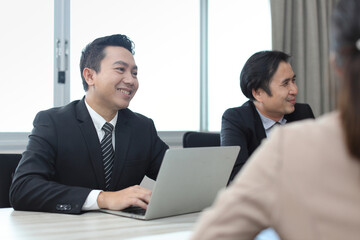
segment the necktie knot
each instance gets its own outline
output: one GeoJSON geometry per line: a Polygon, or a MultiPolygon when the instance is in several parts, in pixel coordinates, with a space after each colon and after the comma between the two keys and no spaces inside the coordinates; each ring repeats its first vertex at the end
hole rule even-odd
{"type": "Polygon", "coordinates": [[[106,133],[104,134],[108,134],[112,133],[114,126],[110,123],[107,122],[103,125],[102,130],[106,133]]]}

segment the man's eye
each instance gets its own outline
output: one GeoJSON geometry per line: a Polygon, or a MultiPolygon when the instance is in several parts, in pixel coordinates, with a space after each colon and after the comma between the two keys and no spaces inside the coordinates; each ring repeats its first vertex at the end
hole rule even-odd
{"type": "Polygon", "coordinates": [[[133,72],[133,74],[132,72],[133,76],[137,77],[135,76],[137,76],[137,72],[133,72]]]}
{"type": "Polygon", "coordinates": [[[118,68],[116,69],[122,72],[124,72],[125,69],[123,68],[118,68]]]}

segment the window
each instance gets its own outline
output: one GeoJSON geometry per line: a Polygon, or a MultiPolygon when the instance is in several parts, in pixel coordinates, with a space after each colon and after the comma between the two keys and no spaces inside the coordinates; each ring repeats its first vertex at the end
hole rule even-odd
{"type": "Polygon", "coordinates": [[[41,110],[53,107],[53,36],[54,16],[53,1],[45,0],[28,1],[26,0],[14,0],[0,2],[0,17],[1,27],[0,50],[1,54],[0,61],[2,77],[1,82],[0,107],[3,114],[0,119],[0,132],[29,132],[32,128],[32,122],[37,112],[41,110]],[[36,10],[41,8],[41,12],[36,10]]]}
{"type": "Polygon", "coordinates": [[[71,96],[73,100],[81,98],[84,94],[80,77],[79,62],[81,50],[90,42],[98,37],[119,33],[129,36],[135,42],[135,60],[139,68],[138,75],[140,87],[129,107],[133,111],[143,114],[153,119],[158,130],[163,131],[194,130],[198,129],[199,121],[199,2],[192,0],[157,0],[153,1],[145,0],[120,1],[116,0],[99,0],[95,1],[81,0],[71,1],[71,41],[71,96]]]}
{"type": "Polygon", "coordinates": [[[129,108],[153,119],[158,130],[172,141],[180,144],[182,132],[190,130],[198,131],[200,127],[200,106],[208,105],[208,126],[203,130],[220,131],[222,113],[228,108],[238,106],[246,101],[239,88],[239,75],[245,61],[256,51],[271,49],[271,24],[269,0],[240,1],[236,0],[134,0],[130,1],[124,0],[37,0],[31,1],[23,0],[4,1],[0,5],[0,15],[2,35],[0,42],[2,72],[0,106],[3,114],[0,120],[0,150],[10,148],[21,142],[22,150],[27,141],[26,135],[32,130],[32,122],[37,112],[51,107],[61,105],[84,96],[79,68],[81,50],[91,41],[98,37],[118,33],[127,34],[135,43],[135,60],[139,68],[139,77],[140,87],[129,108]],[[55,39],[54,33],[61,32],[68,37],[68,32],[58,26],[67,26],[70,20],[70,32],[67,44],[70,48],[70,82],[64,87],[54,82],[54,70],[55,39]],[[200,35],[204,33],[200,28],[200,20],[203,15],[204,6],[208,6],[208,58],[200,61],[200,35]],[[208,63],[207,71],[208,99],[200,99],[200,68],[208,63]],[[60,20],[53,18],[60,15],[65,17],[60,20]]]}
{"type": "Polygon", "coordinates": [[[209,117],[209,131],[221,131],[221,119],[222,115],[226,109],[242,105],[247,99],[241,92],[239,79],[241,70],[247,59],[253,54],[258,51],[265,50],[271,50],[271,20],[269,0],[256,0],[250,1],[228,0],[209,0],[209,31],[208,76],[208,81],[209,91],[208,95],[209,117]]]}

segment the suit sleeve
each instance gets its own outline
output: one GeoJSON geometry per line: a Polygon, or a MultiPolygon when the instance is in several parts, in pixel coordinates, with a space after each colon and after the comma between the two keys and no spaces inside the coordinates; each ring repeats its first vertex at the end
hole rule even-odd
{"type": "Polygon", "coordinates": [[[156,180],[165,152],[169,148],[168,145],[163,142],[158,135],[153,121],[150,118],[151,143],[152,141],[151,152],[151,164],[149,169],[146,174],[150,179],[156,180]]]}
{"type": "Polygon", "coordinates": [[[221,136],[221,146],[240,146],[240,152],[235,163],[232,171],[230,177],[229,182],[232,181],[237,174],[240,170],[247,160],[249,156],[248,149],[248,142],[247,138],[246,129],[242,125],[239,120],[235,115],[232,109],[229,109],[224,112],[222,119],[221,136]]]}
{"type": "Polygon", "coordinates": [[[311,108],[310,105],[306,104],[307,114],[308,118],[313,118],[314,120],[315,117],[311,108]]]}
{"type": "Polygon", "coordinates": [[[282,167],[282,159],[279,149],[279,135],[276,129],[270,139],[266,140],[252,155],[249,161],[228,188],[220,192],[212,207],[204,211],[195,227],[193,235],[190,239],[199,240],[222,239],[254,239],[257,234],[262,230],[276,225],[276,215],[279,211],[279,199],[281,187],[280,183],[282,167]]]}
{"type": "Polygon", "coordinates": [[[33,125],[34,125],[32,132],[29,136],[29,142],[21,160],[16,170],[10,190],[10,200],[14,209],[19,210],[26,210],[65,213],[80,213],[82,206],[91,190],[86,188],[63,185],[55,182],[56,172],[57,138],[56,129],[52,120],[47,112],[40,112],[35,118],[33,125]]]}

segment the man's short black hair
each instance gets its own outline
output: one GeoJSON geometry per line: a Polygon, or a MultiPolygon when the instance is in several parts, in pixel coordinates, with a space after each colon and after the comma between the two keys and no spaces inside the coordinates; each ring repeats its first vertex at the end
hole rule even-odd
{"type": "Polygon", "coordinates": [[[82,52],[80,63],[80,71],[82,79],[83,86],[85,91],[89,90],[88,89],[88,85],[83,75],[84,68],[89,68],[95,70],[95,72],[100,72],[100,64],[103,59],[105,55],[104,49],[109,46],[117,46],[122,47],[130,51],[134,56],[134,44],[126,35],[116,34],[112,35],[95,39],[95,40],[87,45],[82,52]]]}
{"type": "Polygon", "coordinates": [[[245,96],[251,100],[255,100],[251,90],[263,89],[270,97],[272,94],[269,87],[271,78],[272,78],[278,68],[280,62],[288,62],[290,58],[289,54],[279,51],[261,51],[252,55],[246,62],[241,72],[240,77],[240,86],[242,91],[245,96]]]}

